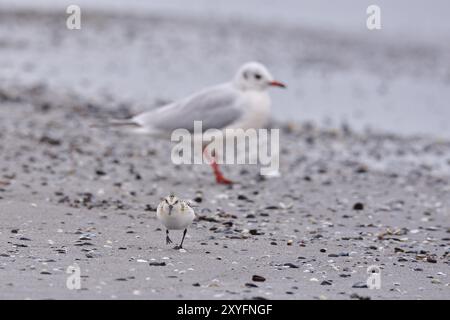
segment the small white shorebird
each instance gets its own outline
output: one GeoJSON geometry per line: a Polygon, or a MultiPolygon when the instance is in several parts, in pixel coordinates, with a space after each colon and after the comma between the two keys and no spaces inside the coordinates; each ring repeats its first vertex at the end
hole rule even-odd
{"type": "MultiPolygon", "coordinates": [[[[263,128],[269,120],[271,103],[267,90],[270,86],[286,87],[283,83],[276,81],[264,65],[257,62],[249,62],[240,67],[232,81],[204,89],[185,98],[150,111],[139,114],[127,120],[115,120],[110,122],[109,126],[130,127],[136,132],[162,137],[170,137],[172,132],[177,129],[186,129],[190,132],[194,132],[194,121],[202,121],[202,130],[215,129],[223,130],[228,129],[256,129],[263,128]]],[[[211,163],[217,183],[228,184],[233,183],[223,176],[216,161],[212,159],[211,163]]]]}
{"type": "Polygon", "coordinates": [[[187,232],[187,228],[193,221],[195,217],[194,210],[189,206],[187,202],[179,199],[172,194],[161,201],[157,208],[157,217],[166,228],[166,244],[173,243],[169,237],[169,230],[184,230],[182,239],[180,245],[175,246],[175,249],[181,249],[183,244],[184,239],[187,232]]]}

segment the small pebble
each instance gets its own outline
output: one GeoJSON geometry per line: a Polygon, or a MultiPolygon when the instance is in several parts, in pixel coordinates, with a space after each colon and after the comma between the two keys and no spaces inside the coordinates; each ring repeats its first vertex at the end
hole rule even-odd
{"type": "Polygon", "coordinates": [[[258,282],[262,282],[266,281],[266,278],[263,277],[258,275],[253,275],[252,278],[253,281],[258,282]]]}

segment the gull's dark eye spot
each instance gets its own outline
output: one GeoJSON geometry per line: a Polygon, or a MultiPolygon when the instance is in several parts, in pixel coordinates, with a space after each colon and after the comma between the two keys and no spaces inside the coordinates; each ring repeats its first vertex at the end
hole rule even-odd
{"type": "Polygon", "coordinates": [[[255,74],[254,76],[256,80],[259,80],[263,77],[259,74],[255,74]]]}
{"type": "Polygon", "coordinates": [[[244,72],[243,75],[244,79],[247,79],[248,77],[248,76],[247,72],[244,72]]]}

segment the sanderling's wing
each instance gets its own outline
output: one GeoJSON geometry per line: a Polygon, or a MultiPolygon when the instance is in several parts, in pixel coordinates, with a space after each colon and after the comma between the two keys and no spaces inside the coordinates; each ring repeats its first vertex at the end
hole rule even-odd
{"type": "Polygon", "coordinates": [[[218,129],[222,129],[238,120],[242,115],[243,111],[240,105],[242,103],[239,93],[230,84],[226,84],[209,88],[181,100],[162,107],[136,116],[132,120],[141,126],[149,129],[149,131],[167,132],[168,133],[180,128],[186,129],[192,132],[194,129],[194,121],[202,121],[202,129],[205,130],[213,128],[218,129]]]}

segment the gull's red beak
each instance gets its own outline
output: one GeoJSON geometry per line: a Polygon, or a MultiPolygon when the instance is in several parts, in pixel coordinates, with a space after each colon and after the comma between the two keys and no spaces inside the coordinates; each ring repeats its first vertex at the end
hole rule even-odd
{"type": "Polygon", "coordinates": [[[273,81],[269,82],[269,85],[273,86],[282,87],[280,88],[285,88],[287,87],[284,83],[277,81],[273,81]]]}

